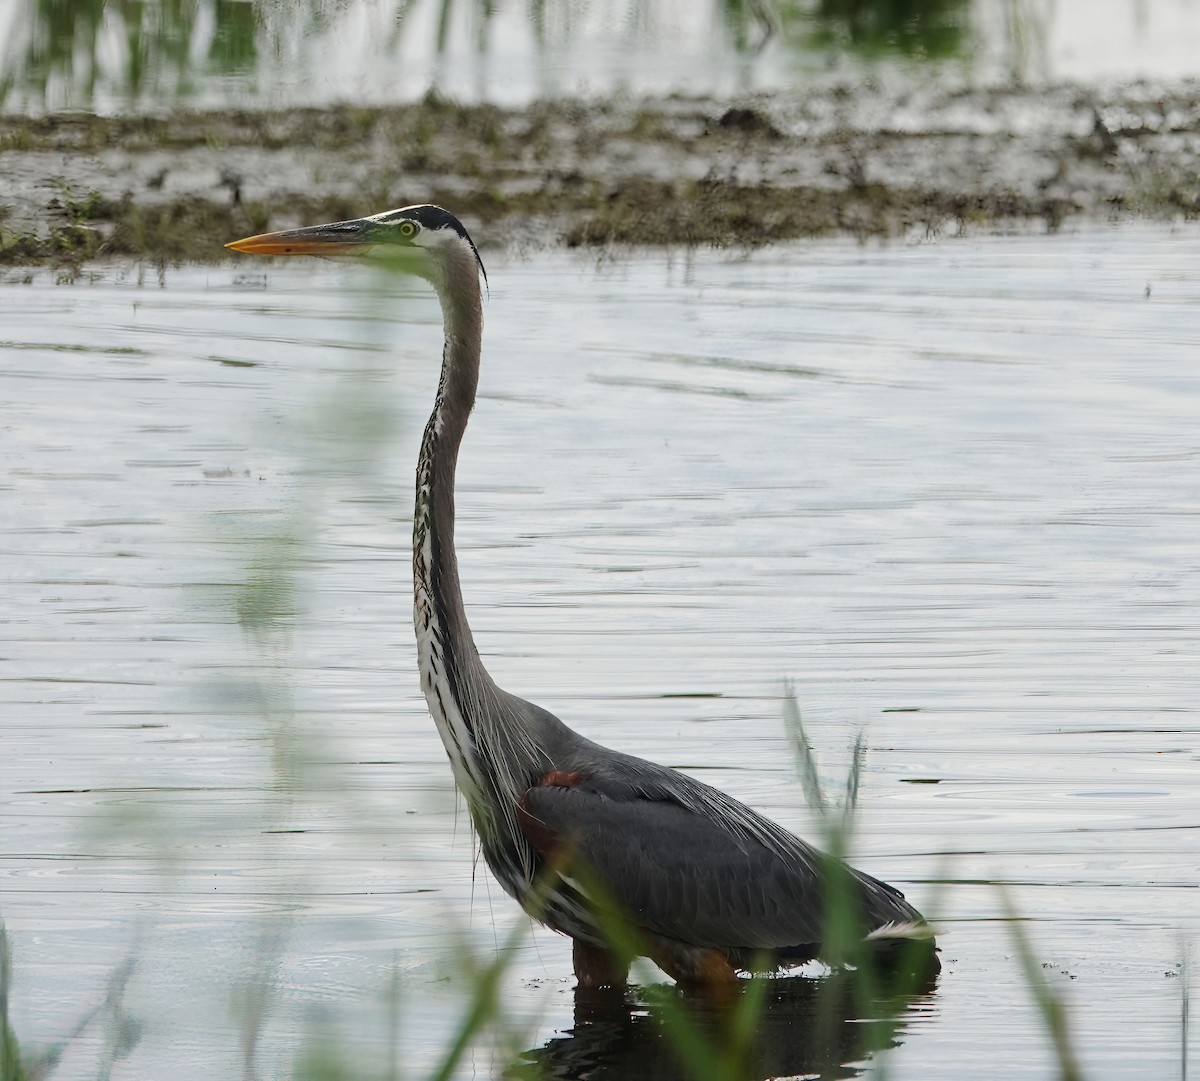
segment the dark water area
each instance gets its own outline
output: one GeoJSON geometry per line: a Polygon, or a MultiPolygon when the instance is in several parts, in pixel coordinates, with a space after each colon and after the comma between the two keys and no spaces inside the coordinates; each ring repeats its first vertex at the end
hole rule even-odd
{"type": "MultiPolygon", "coordinates": [[[[935,985],[901,1003],[901,1029],[880,1043],[850,1008],[814,1047],[809,1016],[821,972],[773,985],[762,1031],[760,1076],[874,1073],[894,1078],[1055,1077],[1051,1049],[1011,938],[1005,896],[1022,916],[1042,976],[1062,999],[1086,1077],[1180,1077],[1184,1039],[1185,954],[1200,928],[1197,670],[1200,238],[1192,227],[1131,228],[878,247],[836,241],[780,247],[745,257],[673,252],[594,260],[556,254],[492,264],[481,397],[462,454],[458,543],[468,606],[483,657],[498,681],[605,744],[694,772],[803,834],[814,836],[782,725],[784,681],[792,687],[831,789],[841,784],[855,735],[866,733],[854,862],[899,887],[942,928],[943,970],[935,985]]],[[[411,473],[441,354],[437,306],[421,287],[377,282],[365,269],[316,264],[170,270],[162,279],[110,266],[65,288],[44,271],[0,283],[0,390],[6,419],[0,548],[8,582],[0,629],[0,899],[14,960],[9,1019],[25,1049],[67,1042],[133,955],[120,1007],[138,1022],[113,1078],[238,1076],[290,1075],[302,1047],[342,1048],[359,1077],[398,1058],[418,1077],[440,1061],[466,1009],[466,959],[485,964],[518,928],[502,999],[505,1040],[480,1042],[454,1076],[497,1076],[523,1053],[554,1076],[680,1077],[657,1030],[661,976],[645,970],[626,1007],[598,1012],[575,1000],[567,942],[526,922],[482,868],[417,683],[409,611],[411,473]]],[[[70,1039],[55,1077],[92,1077],[113,1050],[112,1028],[96,1020],[70,1039]]]]}

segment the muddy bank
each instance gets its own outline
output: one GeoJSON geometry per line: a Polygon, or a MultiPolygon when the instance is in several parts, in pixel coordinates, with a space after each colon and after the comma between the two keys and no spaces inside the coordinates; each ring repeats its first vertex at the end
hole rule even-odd
{"type": "Polygon", "coordinates": [[[620,243],[755,246],[779,240],[841,232],[863,237],[1018,228],[1055,229],[1071,219],[1121,216],[1200,217],[1200,83],[1166,88],[1138,84],[1101,92],[1066,86],[1047,90],[847,87],[809,96],[772,96],[728,102],[679,98],[599,104],[549,103],[514,111],[430,99],[412,106],[259,112],[181,112],[162,118],[109,118],[78,114],[0,118],[0,264],[78,264],[115,255],[163,263],[225,259],[224,241],[249,233],[367,213],[415,201],[439,201],[459,213],[486,247],[550,243],[593,245],[620,243]]]}

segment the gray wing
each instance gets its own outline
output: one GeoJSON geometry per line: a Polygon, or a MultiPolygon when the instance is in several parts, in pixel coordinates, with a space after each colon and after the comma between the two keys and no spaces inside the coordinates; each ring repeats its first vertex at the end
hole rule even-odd
{"type": "MultiPolygon", "coordinates": [[[[527,790],[521,805],[530,819],[529,839],[546,855],[563,845],[636,923],[651,932],[694,945],[778,950],[820,943],[825,902],[823,856],[790,833],[717,790],[666,770],[671,785],[621,783],[572,774],[568,784],[544,784],[527,790]]],[[[921,919],[896,890],[847,867],[850,883],[868,930],[890,923],[921,919]]]]}

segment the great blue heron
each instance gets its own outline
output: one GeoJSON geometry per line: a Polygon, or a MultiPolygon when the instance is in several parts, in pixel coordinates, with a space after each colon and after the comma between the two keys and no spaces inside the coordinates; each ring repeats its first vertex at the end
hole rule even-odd
{"type": "Polygon", "coordinates": [[[821,955],[830,902],[845,905],[872,948],[893,949],[900,940],[932,939],[928,925],[897,889],[831,859],[736,799],[673,769],[605,748],[571,730],[552,714],[499,688],[482,665],[464,610],[454,542],[455,474],[459,447],[476,397],[483,326],[480,277],[485,272],[475,246],[457,217],[434,205],[416,205],[354,220],[259,235],[227,245],[237,251],[273,255],[373,255],[429,280],[440,298],[445,335],[440,382],[418,458],[413,546],[414,614],[422,688],[478,834],[484,858],[502,887],[538,920],[573,939],[574,970],[582,988],[625,984],[629,960],[618,960],[605,913],[615,909],[626,915],[639,950],[682,984],[728,983],[741,971],[797,964],[821,955]]]}

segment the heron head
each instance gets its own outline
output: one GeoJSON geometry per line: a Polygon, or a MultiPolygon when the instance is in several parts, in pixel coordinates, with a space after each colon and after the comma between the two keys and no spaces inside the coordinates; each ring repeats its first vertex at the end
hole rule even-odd
{"type": "Polygon", "coordinates": [[[486,282],[486,272],[473,241],[457,218],[443,208],[428,204],[420,204],[384,212],[366,217],[253,236],[227,244],[228,248],[244,253],[274,255],[350,256],[365,259],[426,278],[439,285],[456,265],[477,268],[486,282]]]}

